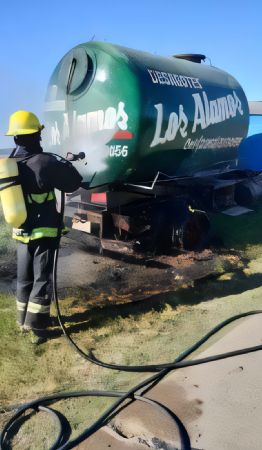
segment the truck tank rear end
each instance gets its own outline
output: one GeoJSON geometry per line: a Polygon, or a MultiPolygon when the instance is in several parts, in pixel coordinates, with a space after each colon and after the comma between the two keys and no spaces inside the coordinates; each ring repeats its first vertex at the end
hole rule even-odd
{"type": "Polygon", "coordinates": [[[49,150],[65,156],[68,150],[75,153],[84,152],[87,157],[76,165],[86,181],[94,184],[109,183],[116,181],[135,181],[152,179],[159,170],[171,176],[191,176],[195,171],[209,168],[218,163],[231,162],[236,159],[238,146],[247,133],[249,117],[248,105],[244,92],[236,80],[228,74],[213,67],[173,57],[167,58],[104,43],[91,42],[74,48],[60,61],[51,78],[47,96],[46,106],[49,150]]]}
{"type": "Polygon", "coordinates": [[[65,157],[68,153],[83,177],[86,190],[82,189],[68,198],[68,216],[74,229],[84,231],[90,235],[96,235],[104,248],[116,248],[115,242],[123,242],[126,249],[131,242],[132,252],[135,245],[142,249],[166,235],[169,248],[171,235],[175,246],[186,247],[187,234],[192,234],[190,246],[201,241],[201,235],[206,234],[208,220],[205,213],[198,215],[192,211],[224,208],[234,204],[234,187],[236,182],[232,180],[232,173],[236,167],[238,146],[248,132],[249,114],[248,103],[240,85],[232,76],[217,68],[196,62],[197,59],[184,57],[162,57],[106,43],[90,42],[70,50],[58,64],[50,80],[46,100],[47,150],[65,157]],[[219,179],[225,175],[231,180],[219,179]],[[190,223],[186,230],[183,223],[190,223]]]}

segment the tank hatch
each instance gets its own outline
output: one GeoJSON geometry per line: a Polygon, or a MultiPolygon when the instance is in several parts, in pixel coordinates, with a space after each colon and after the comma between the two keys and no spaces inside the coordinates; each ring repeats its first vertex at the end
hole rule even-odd
{"type": "Polygon", "coordinates": [[[178,55],[173,55],[174,58],[183,59],[193,62],[198,63],[202,63],[200,62],[205,61],[206,57],[205,55],[201,54],[176,54],[178,55]]]}
{"type": "Polygon", "coordinates": [[[73,49],[66,54],[61,63],[61,66],[59,72],[59,79],[58,83],[61,88],[68,94],[78,94],[82,90],[89,84],[93,77],[94,69],[93,62],[91,58],[86,52],[84,48],[79,47],[73,49]]]}

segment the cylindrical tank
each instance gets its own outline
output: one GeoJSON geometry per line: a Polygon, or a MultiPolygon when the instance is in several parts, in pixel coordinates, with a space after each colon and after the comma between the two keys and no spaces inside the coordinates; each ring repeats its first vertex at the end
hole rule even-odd
{"type": "Polygon", "coordinates": [[[247,133],[249,118],[248,104],[244,93],[238,82],[227,73],[211,66],[174,57],[162,57],[102,42],[88,42],[69,51],[58,64],[50,80],[45,104],[47,133],[47,150],[65,156],[69,152],[75,153],[84,152],[86,157],[75,164],[85,180],[93,185],[118,181],[133,182],[152,180],[159,171],[171,176],[191,176],[198,171],[209,170],[236,160],[238,146],[247,133]]]}
{"type": "Polygon", "coordinates": [[[14,182],[19,176],[17,161],[13,158],[0,158],[0,200],[2,204],[3,212],[6,222],[14,227],[20,227],[25,221],[27,217],[27,212],[24,199],[22,188],[20,184],[14,184],[14,182]]]}

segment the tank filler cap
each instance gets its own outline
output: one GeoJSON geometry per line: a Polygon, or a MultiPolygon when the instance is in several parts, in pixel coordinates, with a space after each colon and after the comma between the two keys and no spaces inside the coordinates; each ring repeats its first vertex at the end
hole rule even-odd
{"type": "Polygon", "coordinates": [[[173,55],[174,58],[182,59],[190,61],[196,63],[201,63],[201,62],[206,60],[207,57],[205,55],[201,54],[176,54],[178,55],[173,55]]]}

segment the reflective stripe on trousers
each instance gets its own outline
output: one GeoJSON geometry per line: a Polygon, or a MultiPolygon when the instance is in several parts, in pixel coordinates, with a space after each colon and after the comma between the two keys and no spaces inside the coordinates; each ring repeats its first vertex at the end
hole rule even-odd
{"type": "Polygon", "coordinates": [[[28,302],[27,313],[29,312],[33,314],[49,314],[50,312],[50,304],[44,305],[37,303],[38,300],[36,298],[35,303],[32,301],[30,301],[28,302]]]}
{"type": "Polygon", "coordinates": [[[19,324],[28,326],[34,329],[43,329],[47,327],[49,323],[50,317],[51,289],[51,279],[53,264],[53,260],[56,243],[56,239],[41,239],[38,241],[31,241],[29,244],[17,243],[17,320],[19,324]]]}
{"type": "Polygon", "coordinates": [[[31,328],[38,329],[44,329],[49,324],[50,312],[50,304],[51,302],[49,298],[46,305],[42,305],[38,303],[39,299],[35,299],[35,301],[32,300],[23,302],[17,300],[16,304],[17,306],[17,322],[21,325],[26,325],[31,328]]]}

